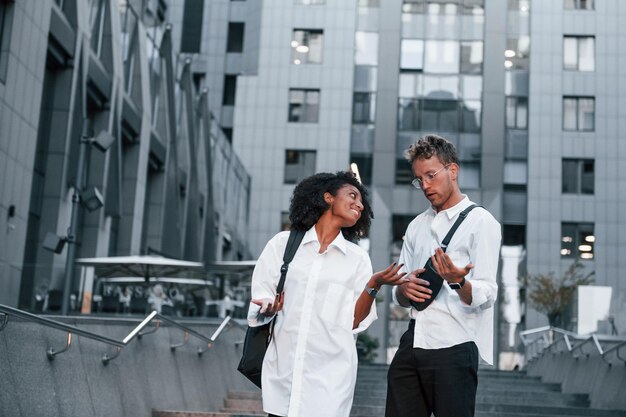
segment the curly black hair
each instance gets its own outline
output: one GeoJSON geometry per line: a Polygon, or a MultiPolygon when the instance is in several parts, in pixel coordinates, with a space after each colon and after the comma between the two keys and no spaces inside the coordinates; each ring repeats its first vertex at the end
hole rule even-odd
{"type": "Polygon", "coordinates": [[[354,226],[342,229],[343,236],[348,240],[354,242],[368,233],[373,213],[368,197],[367,189],[359,182],[352,172],[340,171],[335,174],[331,173],[318,173],[302,180],[295,188],[291,198],[289,218],[291,223],[291,229],[305,231],[313,226],[330,206],[324,199],[324,193],[328,192],[333,196],[337,195],[338,190],[347,184],[354,186],[361,193],[363,208],[362,214],[354,226]]]}

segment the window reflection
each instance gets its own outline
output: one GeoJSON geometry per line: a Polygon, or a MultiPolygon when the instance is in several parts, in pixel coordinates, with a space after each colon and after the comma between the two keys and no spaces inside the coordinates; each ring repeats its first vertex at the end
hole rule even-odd
{"type": "Polygon", "coordinates": [[[418,73],[412,73],[401,73],[399,80],[399,97],[420,97],[424,95],[423,86],[423,75],[418,73]]]}
{"type": "Polygon", "coordinates": [[[460,67],[461,73],[478,74],[482,73],[483,53],[483,41],[474,41],[472,42],[462,42],[461,45],[460,67]]]}
{"type": "Polygon", "coordinates": [[[461,104],[461,118],[462,120],[461,131],[466,132],[473,132],[477,133],[480,132],[481,126],[482,104],[480,100],[465,100],[460,102],[461,104]]]}
{"type": "Polygon", "coordinates": [[[314,29],[294,29],[292,36],[291,46],[292,48],[292,63],[298,65],[303,64],[322,63],[322,49],[323,31],[314,29]]]}
{"type": "Polygon", "coordinates": [[[401,44],[401,69],[407,70],[422,71],[424,68],[424,40],[404,39],[401,44]]]}
{"type": "Polygon", "coordinates": [[[374,123],[375,119],[375,93],[363,93],[355,92],[353,100],[353,118],[352,122],[356,124],[369,124],[374,123]]]}
{"type": "Polygon", "coordinates": [[[459,76],[440,76],[424,75],[423,80],[424,84],[423,91],[425,97],[433,99],[442,99],[449,100],[458,98],[459,86],[459,76]]]}
{"type": "Polygon", "coordinates": [[[423,130],[428,130],[446,132],[457,132],[459,127],[458,114],[458,105],[456,100],[434,100],[426,99],[423,103],[423,116],[422,120],[423,130]]]}
{"type": "Polygon", "coordinates": [[[466,99],[481,99],[482,95],[482,88],[483,80],[482,76],[462,76],[462,97],[466,99]]]}
{"type": "Polygon", "coordinates": [[[372,32],[365,32],[357,31],[355,34],[355,65],[370,65],[374,66],[378,64],[378,33],[372,32]]]}
{"type": "Polygon", "coordinates": [[[459,42],[455,41],[447,41],[429,40],[425,42],[425,46],[424,71],[432,73],[459,73],[459,42]]]}

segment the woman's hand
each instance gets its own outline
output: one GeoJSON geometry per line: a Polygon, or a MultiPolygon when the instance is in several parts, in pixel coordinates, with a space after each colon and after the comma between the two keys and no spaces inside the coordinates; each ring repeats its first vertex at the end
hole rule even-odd
{"type": "Polygon", "coordinates": [[[377,290],[379,290],[382,285],[398,285],[402,284],[405,280],[404,278],[406,274],[405,272],[398,273],[403,266],[403,264],[397,265],[395,261],[385,269],[376,273],[369,279],[368,286],[377,290]]]}
{"type": "Polygon", "coordinates": [[[277,295],[275,299],[273,300],[269,298],[257,299],[252,299],[251,302],[261,307],[259,313],[267,317],[270,317],[276,314],[277,312],[282,310],[284,302],[284,290],[281,294],[277,295]]]}

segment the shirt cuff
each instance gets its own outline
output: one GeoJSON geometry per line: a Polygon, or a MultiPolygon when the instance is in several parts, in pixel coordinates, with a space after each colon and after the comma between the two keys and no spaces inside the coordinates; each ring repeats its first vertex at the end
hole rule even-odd
{"type": "Polygon", "coordinates": [[[480,281],[471,281],[472,289],[472,302],[470,307],[482,310],[485,310],[493,306],[495,301],[495,296],[491,293],[493,292],[490,285],[480,281]]]}
{"type": "Polygon", "coordinates": [[[271,316],[266,316],[259,313],[261,307],[255,304],[250,303],[247,319],[249,327],[257,327],[262,326],[270,322],[275,316],[275,314],[271,316]]]}
{"type": "Polygon", "coordinates": [[[364,331],[378,318],[376,309],[375,302],[373,302],[369,313],[360,323],[356,328],[352,330],[353,334],[355,335],[364,331]]]}

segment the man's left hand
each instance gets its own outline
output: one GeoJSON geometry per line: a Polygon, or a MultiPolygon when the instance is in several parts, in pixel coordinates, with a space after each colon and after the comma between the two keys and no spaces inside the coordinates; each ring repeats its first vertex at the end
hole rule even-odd
{"type": "Polygon", "coordinates": [[[473,264],[469,263],[463,268],[459,268],[453,263],[451,259],[441,248],[437,248],[434,255],[431,258],[434,268],[441,277],[449,283],[457,283],[462,281],[463,277],[469,274],[470,270],[474,267],[473,264]]]}

